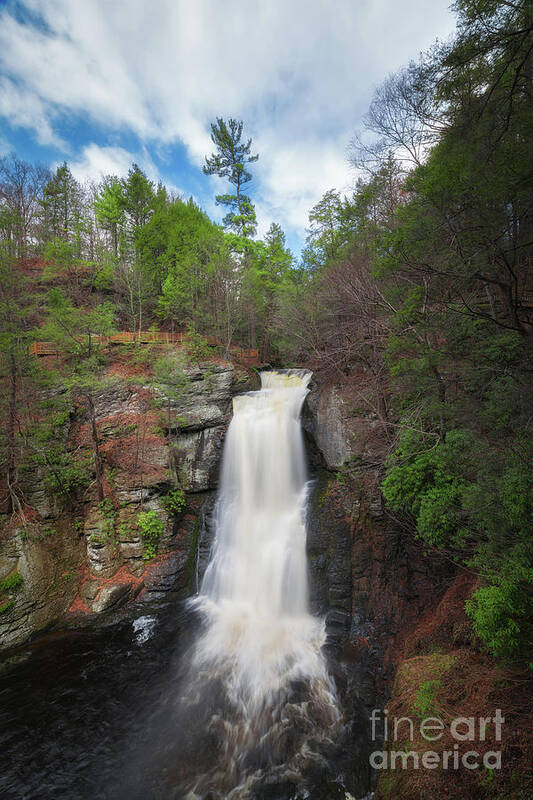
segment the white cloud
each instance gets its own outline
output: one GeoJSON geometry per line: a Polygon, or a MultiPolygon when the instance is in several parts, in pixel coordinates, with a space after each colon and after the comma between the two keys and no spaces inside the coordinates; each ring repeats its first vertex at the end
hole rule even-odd
{"type": "Polygon", "coordinates": [[[282,219],[301,236],[307,227],[309,210],[328,189],[335,188],[341,191],[348,191],[350,187],[350,173],[346,164],[344,143],[347,139],[342,135],[338,138],[323,143],[314,139],[288,144],[281,150],[276,150],[276,142],[268,139],[257,141],[265,154],[259,172],[261,179],[261,199],[270,212],[271,218],[282,219]]]}
{"type": "Polygon", "coordinates": [[[39,144],[56,146],[63,150],[68,151],[68,144],[53,131],[51,122],[53,117],[51,111],[35,92],[27,91],[7,78],[0,77],[0,116],[5,117],[13,127],[20,127],[33,129],[39,144]]]}
{"type": "MultiPolygon", "coordinates": [[[[93,142],[83,147],[81,152],[77,158],[68,160],[69,166],[74,177],[82,183],[96,181],[105,176],[114,175],[121,178],[126,176],[133,163],[137,163],[151,181],[156,183],[162,178],[147,149],[143,148],[142,152],[135,153],[118,146],[101,146],[93,142]]],[[[165,179],[164,184],[168,190],[175,195],[191,196],[186,192],[176,185],[165,179]]]]}
{"type": "MultiPolygon", "coordinates": [[[[91,0],[25,0],[25,4],[45,22],[40,27],[22,23],[11,14],[9,2],[0,12],[0,67],[5,76],[0,85],[0,111],[12,124],[32,128],[41,143],[65,147],[61,121],[68,115],[87,115],[92,124],[114,136],[123,132],[133,133],[149,147],[183,142],[192,163],[199,166],[210,149],[209,124],[217,115],[242,117],[262,157],[257,166],[258,200],[265,213],[275,212],[282,223],[300,232],[305,225],[308,210],[328,187],[342,187],[351,177],[345,162],[345,146],[368,104],[374,86],[439,36],[446,37],[454,27],[447,0],[433,0],[422,8],[418,0],[302,0],[151,0],[91,0]]],[[[125,152],[120,147],[88,145],[77,160],[79,173],[108,164],[123,166],[125,152]]]]}
{"type": "Polygon", "coordinates": [[[83,181],[101,178],[106,175],[126,176],[133,162],[137,162],[151,180],[158,180],[157,170],[147,153],[135,154],[121,147],[107,146],[102,146],[92,143],[83,148],[78,158],[69,161],[69,165],[73,174],[79,181],[83,181]]]}

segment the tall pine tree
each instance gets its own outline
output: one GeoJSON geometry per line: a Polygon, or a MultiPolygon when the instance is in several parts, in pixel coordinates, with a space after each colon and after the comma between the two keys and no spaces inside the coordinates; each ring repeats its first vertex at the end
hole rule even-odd
{"type": "Polygon", "coordinates": [[[227,122],[222,118],[217,118],[216,123],[211,124],[211,138],[217,150],[210,156],[206,156],[203,172],[207,175],[217,175],[228,179],[235,188],[235,194],[216,195],[216,203],[227,207],[228,211],[223,221],[226,228],[246,238],[255,235],[257,223],[254,207],[248,195],[244,194],[243,187],[252,180],[252,174],[246,169],[247,165],[258,160],[258,155],[251,155],[252,140],[242,141],[243,122],[230,118],[227,122]]]}

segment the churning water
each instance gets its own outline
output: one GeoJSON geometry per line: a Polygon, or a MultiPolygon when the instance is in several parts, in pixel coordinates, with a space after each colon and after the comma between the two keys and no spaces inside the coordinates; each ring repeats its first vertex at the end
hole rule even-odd
{"type": "Polygon", "coordinates": [[[207,621],[192,655],[192,697],[197,699],[206,683],[216,681],[224,712],[212,716],[209,725],[217,730],[219,760],[212,771],[205,773],[192,790],[217,790],[225,797],[248,797],[254,786],[270,775],[297,777],[315,759],[319,759],[320,743],[331,738],[340,719],[334,687],[328,675],[322,649],[326,639],[324,621],[309,614],[305,530],[307,479],[300,415],[311,373],[297,371],[262,373],[262,390],[234,398],[234,415],[229,428],[224,451],[221,483],[216,510],[216,537],[211,558],[196,603],[207,621]]]}

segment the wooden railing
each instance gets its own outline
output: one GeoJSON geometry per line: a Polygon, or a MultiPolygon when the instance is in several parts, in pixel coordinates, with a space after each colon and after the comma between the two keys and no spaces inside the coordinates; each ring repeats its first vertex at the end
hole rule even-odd
{"type": "Polygon", "coordinates": [[[34,341],[29,349],[30,353],[36,356],[53,355],[57,357],[59,353],[56,343],[52,342],[34,341]]]}
{"type": "MultiPolygon", "coordinates": [[[[96,345],[105,346],[116,344],[137,344],[159,343],[174,344],[181,347],[187,335],[182,332],[146,331],[136,332],[122,331],[106,336],[91,333],[91,342],[96,345]]],[[[30,345],[29,352],[35,356],[51,356],[59,357],[61,351],[56,342],[42,341],[35,341],[30,345]]],[[[259,366],[259,351],[255,349],[245,349],[235,346],[230,348],[230,354],[247,366],[259,366]]],[[[208,339],[208,344],[217,347],[222,347],[221,343],[214,339],[208,339]]]]}
{"type": "Polygon", "coordinates": [[[533,291],[523,291],[521,298],[521,306],[530,308],[533,307],[533,291]]]}

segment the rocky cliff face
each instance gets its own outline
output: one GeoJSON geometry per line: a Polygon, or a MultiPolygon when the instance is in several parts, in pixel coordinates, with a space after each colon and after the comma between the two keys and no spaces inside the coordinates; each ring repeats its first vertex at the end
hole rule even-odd
{"type": "Polygon", "coordinates": [[[315,466],[317,478],[308,520],[308,545],[313,607],[326,617],[332,665],[347,714],[361,727],[363,741],[346,741],[352,752],[365,753],[382,749],[382,730],[378,725],[376,741],[372,741],[369,719],[372,709],[387,709],[389,720],[406,718],[414,723],[413,738],[391,739],[384,750],[416,753],[420,759],[428,750],[440,754],[458,745],[448,730],[438,742],[429,742],[419,734],[420,721],[432,715],[444,721],[460,717],[492,716],[497,708],[505,710],[507,718],[501,741],[496,741],[492,728],[481,741],[461,743],[460,750],[493,751],[502,752],[502,771],[483,769],[402,769],[368,772],[366,784],[375,787],[375,800],[419,800],[426,797],[460,797],[466,800],[495,797],[524,799],[530,796],[532,783],[526,772],[532,739],[528,708],[521,701],[521,693],[531,685],[531,676],[497,663],[479,648],[464,610],[465,602],[476,587],[476,575],[453,564],[441,554],[430,552],[385,511],[379,487],[388,445],[377,413],[364,400],[364,374],[360,372],[337,386],[313,384],[304,416],[311,461],[315,466]]]}
{"type": "Polygon", "coordinates": [[[395,676],[403,661],[406,644],[421,619],[431,615],[439,603],[453,574],[453,569],[440,558],[428,556],[384,510],[380,489],[380,478],[387,451],[387,442],[377,413],[361,400],[363,377],[359,375],[337,386],[313,383],[303,417],[310,457],[316,475],[308,522],[308,550],[313,610],[325,616],[331,662],[346,714],[352,721],[345,745],[352,753],[358,753],[367,769],[353,775],[354,785],[375,786],[378,774],[369,767],[370,751],[381,748],[380,737],[372,742],[369,718],[374,708],[382,709],[390,696],[395,676]]]}
{"type": "Polygon", "coordinates": [[[309,519],[308,545],[312,576],[313,598],[317,611],[328,615],[333,637],[376,654],[376,685],[384,686],[393,674],[395,656],[402,638],[431,603],[437,603],[450,577],[450,569],[442,559],[428,557],[384,510],[380,489],[380,480],[388,445],[377,413],[361,400],[363,375],[339,385],[323,385],[313,382],[304,412],[303,423],[310,442],[310,460],[318,466],[319,479],[315,491],[309,519]]]}
{"type": "MultiPolygon", "coordinates": [[[[196,541],[202,505],[218,482],[218,470],[224,436],[231,416],[233,395],[258,387],[258,377],[228,363],[211,362],[185,369],[185,383],[178,389],[161,385],[155,390],[131,381],[118,383],[95,398],[95,416],[103,459],[106,500],[100,504],[90,491],[79,508],[64,509],[42,481],[37,471],[28,476],[26,495],[33,510],[27,529],[5,526],[0,539],[0,649],[16,645],[53,624],[95,624],[132,600],[145,603],[160,599],[169,591],[188,592],[196,572],[196,541]],[[157,557],[146,562],[146,544],[138,517],[154,511],[158,527],[157,557]],[[185,509],[169,506],[164,498],[177,487],[186,493],[185,509]]],[[[88,440],[89,419],[82,408],[73,407],[67,425],[57,435],[81,445],[88,440]]]]}

